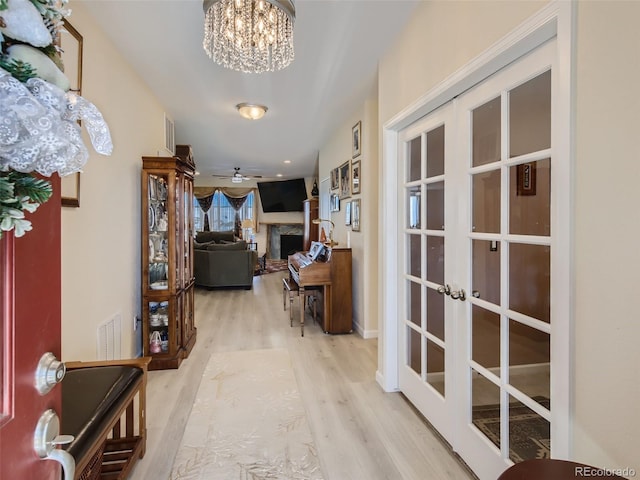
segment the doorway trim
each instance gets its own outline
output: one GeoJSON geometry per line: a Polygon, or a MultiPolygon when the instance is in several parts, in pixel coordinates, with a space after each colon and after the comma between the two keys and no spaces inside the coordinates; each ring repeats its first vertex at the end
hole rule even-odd
{"type": "Polygon", "coordinates": [[[573,93],[575,89],[575,25],[576,7],[574,2],[553,1],[515,29],[509,34],[386,122],[382,129],[381,196],[381,223],[379,231],[380,256],[379,271],[380,284],[379,293],[380,328],[379,359],[376,380],[384,390],[390,392],[399,390],[399,340],[398,329],[401,305],[398,296],[399,265],[396,260],[398,250],[401,246],[397,235],[384,235],[380,232],[399,232],[402,222],[397,213],[400,207],[398,203],[400,145],[397,137],[400,131],[552,38],[557,38],[558,69],[556,95],[552,101],[553,117],[561,120],[552,129],[553,157],[566,159],[554,170],[553,181],[571,187],[555,190],[560,192],[554,217],[567,220],[552,224],[555,248],[567,255],[568,261],[561,265],[552,265],[553,290],[562,294],[557,296],[555,312],[567,321],[553,323],[551,346],[554,364],[551,376],[551,387],[554,392],[551,435],[554,440],[552,455],[558,458],[571,458],[572,452],[573,372],[574,342],[573,338],[575,282],[573,276],[574,254],[571,248],[574,229],[573,220],[573,174],[575,158],[573,93]]]}

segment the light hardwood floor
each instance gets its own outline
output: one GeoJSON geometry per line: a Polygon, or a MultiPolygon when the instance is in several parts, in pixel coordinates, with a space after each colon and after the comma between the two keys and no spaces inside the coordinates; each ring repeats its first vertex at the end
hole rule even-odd
{"type": "MultiPolygon", "coordinates": [[[[317,324],[313,325],[308,315],[304,338],[300,336],[300,327],[289,325],[289,311],[283,311],[281,280],[285,272],[255,277],[253,290],[196,290],[196,318],[198,337],[193,351],[177,370],[154,371],[149,374],[147,394],[147,425],[148,431],[147,454],[138,463],[131,477],[135,480],[167,479],[207,361],[212,352],[276,348],[288,349],[325,480],[398,479],[463,480],[472,479],[473,475],[459,462],[399,393],[384,393],[375,380],[377,361],[377,340],[364,340],[358,335],[325,335],[317,324]]],[[[294,315],[298,307],[295,301],[294,315]]]]}

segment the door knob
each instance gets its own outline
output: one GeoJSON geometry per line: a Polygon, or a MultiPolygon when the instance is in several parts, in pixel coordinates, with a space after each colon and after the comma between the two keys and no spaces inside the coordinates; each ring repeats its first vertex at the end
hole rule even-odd
{"type": "Polygon", "coordinates": [[[73,441],[74,437],[70,435],[59,435],[59,430],[60,426],[59,419],[54,410],[50,409],[42,414],[37,424],[34,436],[34,450],[41,459],[46,460],[53,460],[61,464],[63,471],[63,480],[73,480],[75,475],[75,460],[69,453],[63,450],[56,448],[58,445],[67,444],[73,441]]]}
{"type": "Polygon", "coordinates": [[[451,298],[455,300],[459,300],[464,301],[466,300],[466,294],[463,288],[458,291],[452,291],[450,294],[451,298]]]}
{"type": "Polygon", "coordinates": [[[41,357],[36,370],[36,380],[35,382],[36,388],[41,395],[44,395],[51,391],[56,384],[62,381],[66,372],[66,366],[54,356],[51,352],[47,352],[41,357]]]}
{"type": "Polygon", "coordinates": [[[440,286],[437,288],[437,292],[440,294],[444,294],[449,295],[451,294],[451,290],[449,285],[448,284],[445,286],[440,286]]]}

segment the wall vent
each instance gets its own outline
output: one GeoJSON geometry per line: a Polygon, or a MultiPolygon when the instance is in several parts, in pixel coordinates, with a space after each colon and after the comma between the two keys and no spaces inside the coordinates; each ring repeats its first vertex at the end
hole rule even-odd
{"type": "Polygon", "coordinates": [[[121,315],[118,313],[110,319],[99,325],[97,335],[97,354],[98,360],[112,360],[121,358],[121,332],[122,324],[121,315]]]}
{"type": "Polygon", "coordinates": [[[173,121],[165,112],[164,117],[164,123],[165,143],[164,148],[173,155],[171,156],[175,155],[175,126],[173,121]]]}

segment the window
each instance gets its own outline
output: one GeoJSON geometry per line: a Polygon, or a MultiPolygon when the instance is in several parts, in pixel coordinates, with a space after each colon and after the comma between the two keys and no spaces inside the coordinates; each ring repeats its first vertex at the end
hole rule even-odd
{"type": "MultiPolygon", "coordinates": [[[[210,231],[234,230],[235,211],[224,195],[220,190],[216,190],[214,194],[211,207],[208,212],[210,231]]],[[[241,221],[247,218],[253,219],[255,225],[255,193],[251,192],[241,208],[239,213],[241,221]]],[[[194,196],[194,226],[196,231],[204,231],[204,213],[200,207],[196,198],[194,196]]]]}

